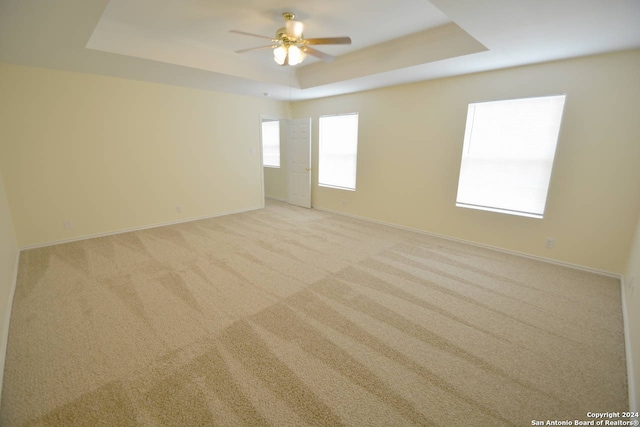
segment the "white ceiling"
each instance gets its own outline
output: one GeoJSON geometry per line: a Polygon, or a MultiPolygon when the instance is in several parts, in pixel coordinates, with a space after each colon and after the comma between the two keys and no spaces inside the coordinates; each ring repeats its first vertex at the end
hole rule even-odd
{"type": "Polygon", "coordinates": [[[335,0],[135,0],[0,0],[0,61],[4,62],[129,78],[255,96],[269,96],[275,99],[309,99],[423,80],[640,47],[640,0],[351,0],[347,2],[335,0]],[[326,64],[311,57],[297,67],[281,67],[274,63],[269,48],[238,54],[234,50],[269,44],[268,40],[229,33],[233,29],[272,37],[283,24],[282,13],[286,11],[294,12],[305,25],[305,37],[351,36],[353,43],[349,46],[322,46],[317,49],[338,57],[336,61],[326,64]]]}

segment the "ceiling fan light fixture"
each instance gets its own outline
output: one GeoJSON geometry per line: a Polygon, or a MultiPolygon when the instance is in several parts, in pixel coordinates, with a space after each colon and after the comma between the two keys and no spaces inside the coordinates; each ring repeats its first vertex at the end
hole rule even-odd
{"type": "Polygon", "coordinates": [[[289,47],[288,52],[289,59],[288,61],[289,65],[293,66],[299,64],[305,59],[306,55],[306,53],[301,49],[297,46],[293,45],[289,47]]]}
{"type": "Polygon", "coordinates": [[[293,38],[297,40],[298,39],[302,38],[303,30],[304,26],[302,22],[298,21],[291,20],[287,20],[285,24],[286,32],[287,37],[293,38]]]}
{"type": "Polygon", "coordinates": [[[333,37],[313,38],[305,39],[303,35],[304,25],[301,21],[295,21],[295,14],[288,12],[282,14],[285,21],[285,26],[277,30],[274,38],[236,30],[230,30],[230,32],[265,39],[269,39],[273,44],[270,46],[263,46],[247,49],[237,50],[236,53],[241,53],[258,49],[267,48],[272,48],[275,62],[280,65],[294,66],[303,62],[308,54],[327,62],[330,62],[336,58],[309,46],[314,45],[346,45],[351,44],[351,40],[349,36],[339,37],[333,37]]]}
{"type": "Polygon", "coordinates": [[[286,47],[281,45],[273,50],[275,63],[276,62],[280,65],[284,65],[287,55],[287,49],[286,47]]]}

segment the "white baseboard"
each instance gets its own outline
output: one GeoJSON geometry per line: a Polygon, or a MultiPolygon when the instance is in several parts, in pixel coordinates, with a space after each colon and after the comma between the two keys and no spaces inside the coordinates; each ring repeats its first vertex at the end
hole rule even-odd
{"type": "Polygon", "coordinates": [[[426,235],[478,247],[527,258],[584,271],[593,273],[618,279],[622,278],[621,274],[605,271],[584,266],[556,260],[507,249],[475,242],[440,234],[387,222],[334,210],[313,206],[314,209],[370,222],[426,235]]]}
{"type": "Polygon", "coordinates": [[[261,206],[247,208],[239,210],[229,211],[208,215],[180,220],[165,222],[142,226],[134,227],[108,232],[79,236],[74,238],[54,241],[31,245],[22,246],[19,250],[26,250],[44,247],[66,243],[85,240],[93,238],[103,237],[136,231],[184,223],[206,219],[229,215],[257,210],[265,208],[263,203],[261,206]]]}
{"type": "Polygon", "coordinates": [[[16,255],[15,260],[12,280],[7,303],[3,328],[1,332],[0,351],[0,403],[2,398],[2,393],[3,377],[6,358],[9,330],[9,326],[12,310],[12,308],[17,282],[20,254],[19,250],[16,255]]]}
{"type": "Polygon", "coordinates": [[[629,407],[629,411],[634,412],[638,412],[640,409],[636,398],[635,381],[635,375],[632,355],[630,333],[628,319],[628,315],[626,303],[626,292],[624,279],[624,275],[621,279],[621,288],[622,310],[624,331],[625,347],[625,353],[627,372],[628,389],[629,407]]]}
{"type": "Polygon", "coordinates": [[[287,203],[289,202],[285,199],[272,196],[265,196],[266,199],[269,199],[278,201],[287,203]]]}

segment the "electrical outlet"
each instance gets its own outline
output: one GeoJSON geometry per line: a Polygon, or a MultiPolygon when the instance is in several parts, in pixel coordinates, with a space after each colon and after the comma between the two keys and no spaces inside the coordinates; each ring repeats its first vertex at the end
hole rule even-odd
{"type": "Polygon", "coordinates": [[[343,207],[346,206],[347,203],[346,200],[342,200],[341,203],[343,207]]]}
{"type": "Polygon", "coordinates": [[[70,230],[72,229],[72,225],[70,220],[66,220],[63,222],[63,226],[64,230],[70,230]]]}
{"type": "Polygon", "coordinates": [[[546,238],[545,247],[550,249],[554,247],[555,245],[555,239],[548,237],[546,238]]]}
{"type": "Polygon", "coordinates": [[[183,212],[183,207],[180,205],[179,204],[176,208],[177,213],[180,214],[183,212]]]}

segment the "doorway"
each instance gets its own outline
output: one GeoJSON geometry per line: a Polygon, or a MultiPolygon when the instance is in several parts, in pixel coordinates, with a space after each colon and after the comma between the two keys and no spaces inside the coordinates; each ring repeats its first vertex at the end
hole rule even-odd
{"type": "Polygon", "coordinates": [[[261,133],[264,193],[265,197],[286,202],[294,205],[311,208],[311,118],[287,119],[265,116],[261,116],[261,133]]]}
{"type": "Polygon", "coordinates": [[[287,146],[287,183],[288,187],[287,198],[288,203],[308,208],[311,208],[311,136],[310,132],[311,122],[311,118],[287,120],[289,129],[286,146],[287,146]]]}

